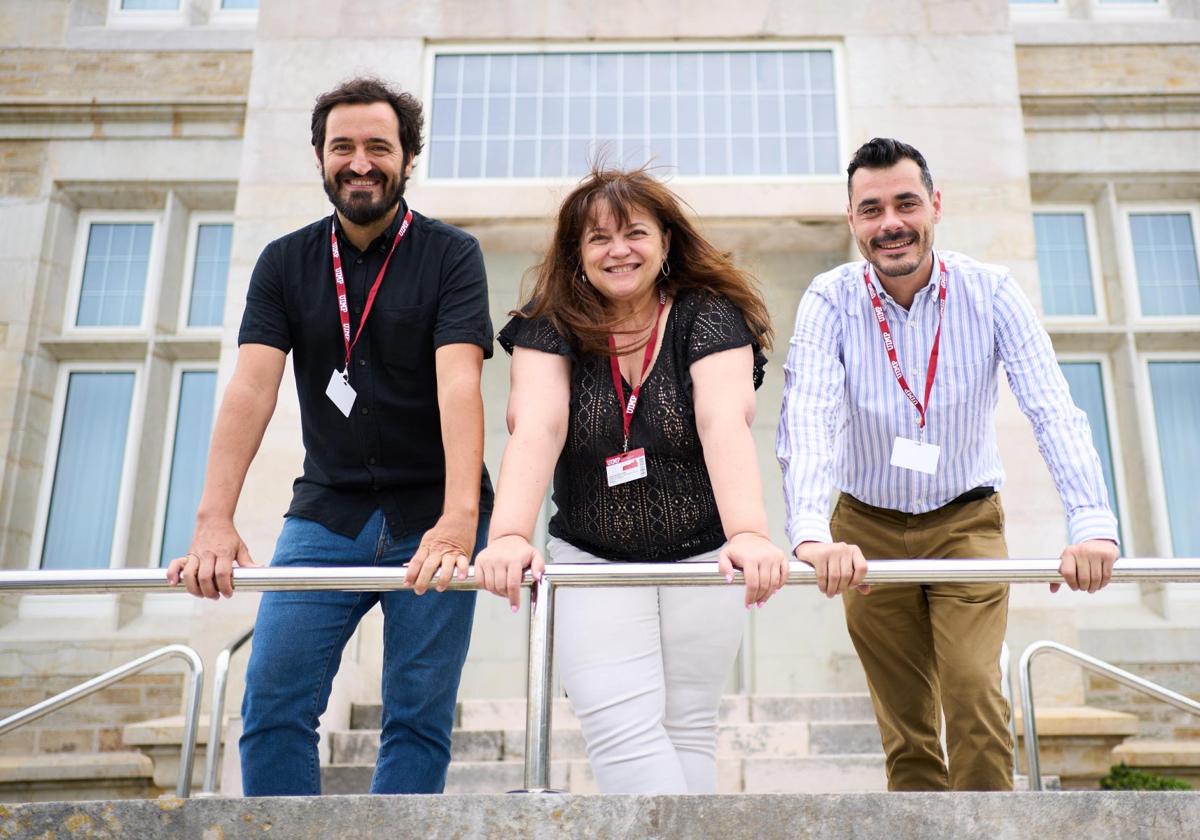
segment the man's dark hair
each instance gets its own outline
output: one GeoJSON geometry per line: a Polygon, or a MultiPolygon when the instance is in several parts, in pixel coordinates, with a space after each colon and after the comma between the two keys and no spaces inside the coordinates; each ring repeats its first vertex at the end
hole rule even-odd
{"type": "Polygon", "coordinates": [[[929,194],[933,192],[933,180],[924,156],[914,147],[892,138],[874,138],[861,146],[855,153],[847,169],[848,176],[847,183],[848,195],[851,191],[851,181],[858,168],[877,169],[884,169],[892,167],[904,159],[910,159],[919,166],[922,182],[929,194]]]}
{"type": "Polygon", "coordinates": [[[318,97],[313,110],[311,123],[312,143],[318,154],[322,156],[326,135],[327,116],[334,107],[345,104],[369,104],[377,102],[387,102],[396,114],[399,126],[399,137],[406,163],[419,154],[422,148],[421,133],[423,122],[421,103],[412,95],[397,89],[380,79],[372,77],[360,77],[346,81],[318,97]]]}

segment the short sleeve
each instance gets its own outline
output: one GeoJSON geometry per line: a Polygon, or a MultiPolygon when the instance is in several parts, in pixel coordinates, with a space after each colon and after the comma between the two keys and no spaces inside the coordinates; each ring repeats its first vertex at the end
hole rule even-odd
{"type": "Polygon", "coordinates": [[[493,351],[493,339],[488,300],[486,273],[480,248],[475,238],[468,238],[446,259],[439,282],[438,313],[433,337],[435,349],[450,344],[472,344],[483,348],[485,358],[490,358],[493,351]]]}
{"type": "Polygon", "coordinates": [[[571,348],[560,332],[545,318],[532,319],[518,315],[513,317],[499,333],[498,340],[503,349],[511,355],[515,347],[523,347],[557,355],[572,356],[571,348]]]}
{"type": "Polygon", "coordinates": [[[253,271],[247,293],[238,339],[239,346],[246,344],[261,344],[277,348],[285,353],[291,352],[292,342],[283,285],[283,272],[280,266],[280,244],[272,241],[262,252],[253,271]]]}
{"type": "Polygon", "coordinates": [[[766,359],[761,350],[761,346],[750,331],[741,312],[727,297],[706,294],[699,294],[686,301],[680,314],[691,319],[681,332],[687,338],[683,354],[686,368],[703,358],[714,353],[749,345],[753,351],[753,377],[756,390],[762,384],[766,359]]]}

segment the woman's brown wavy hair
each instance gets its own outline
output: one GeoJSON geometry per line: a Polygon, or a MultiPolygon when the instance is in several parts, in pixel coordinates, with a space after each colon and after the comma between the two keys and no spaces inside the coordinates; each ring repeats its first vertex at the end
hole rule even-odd
{"type": "Polygon", "coordinates": [[[562,202],[554,236],[542,262],[532,269],[533,285],[523,310],[511,312],[515,316],[546,319],[581,353],[608,354],[608,336],[617,331],[617,319],[609,312],[605,298],[589,283],[582,280],[581,251],[582,236],[599,202],[605,202],[619,225],[626,226],[634,209],[647,210],[671,236],[668,254],[669,275],[658,277],[658,288],[673,298],[695,289],[726,297],[740,310],[753,336],[765,350],[770,348],[773,336],[769,313],[752,275],[734,265],[729,255],[718,250],[701,235],[683,211],[681,200],[643,167],[632,172],[596,166],[562,202]]]}

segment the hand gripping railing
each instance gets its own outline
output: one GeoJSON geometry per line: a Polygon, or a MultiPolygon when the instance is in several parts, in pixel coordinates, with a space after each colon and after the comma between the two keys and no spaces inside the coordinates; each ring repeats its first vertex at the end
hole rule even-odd
{"type": "Polygon", "coordinates": [[[203,794],[215,796],[219,780],[220,764],[223,746],[223,722],[228,676],[232,656],[252,638],[254,630],[251,626],[219,652],[213,668],[213,686],[211,702],[209,735],[207,741],[205,770],[202,789],[203,794]]]}
{"type": "MultiPolygon", "coordinates": [[[[549,790],[554,595],[558,587],[697,585],[730,586],[719,573],[717,563],[551,564],[537,583],[526,578],[522,585],[532,585],[528,669],[525,790],[533,792],[549,790]]],[[[872,584],[899,583],[1062,583],[1058,559],[975,559],[967,560],[869,560],[866,581],[872,584]]],[[[234,569],[235,585],[243,591],[297,590],[389,591],[407,588],[404,567],[335,569],[287,567],[234,569]]],[[[22,591],[73,593],[169,590],[160,569],[0,572],[0,593],[22,591]]],[[[1112,581],[1200,581],[1200,559],[1164,559],[1122,558],[1115,566],[1112,581]]],[[[795,560],[790,565],[789,584],[810,585],[816,582],[814,570],[795,560]]],[[[467,579],[451,581],[449,589],[474,589],[478,586],[472,570],[467,579]]],[[[740,572],[733,583],[740,583],[740,572]]]]}
{"type": "Polygon", "coordinates": [[[181,742],[180,765],[176,788],[177,796],[186,798],[190,792],[194,761],[203,678],[203,663],[198,653],[191,647],[173,643],[146,654],[8,717],[0,721],[0,736],[148,668],[164,659],[179,658],[184,660],[190,675],[185,692],[185,716],[181,742]]]}
{"type": "Polygon", "coordinates": [[[1200,704],[1178,693],[1068,646],[1049,640],[1033,642],[1024,651],[1020,659],[1021,684],[1025,743],[1030,790],[1043,790],[1040,772],[1040,752],[1036,727],[1032,674],[1032,665],[1034,658],[1043,653],[1054,653],[1076,662],[1085,668],[1108,677],[1128,687],[1196,715],[1200,715],[1200,704]]]}

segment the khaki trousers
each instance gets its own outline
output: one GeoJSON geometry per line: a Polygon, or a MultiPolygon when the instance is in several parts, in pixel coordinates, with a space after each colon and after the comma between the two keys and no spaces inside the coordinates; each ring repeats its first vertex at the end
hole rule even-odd
{"type": "MultiPolygon", "coordinates": [[[[1008,725],[1010,709],[1001,691],[999,658],[1007,624],[1008,586],[1000,584],[875,585],[867,596],[852,590],[843,595],[849,632],[866,674],[886,756],[889,791],[1012,790],[1012,741],[1008,725]],[[939,735],[944,711],[949,770],[944,759],[939,735]]],[[[842,493],[830,521],[834,540],[857,544],[867,559],[938,559],[1007,557],[999,496],[950,505],[919,515],[873,507],[842,493]]]]}

